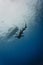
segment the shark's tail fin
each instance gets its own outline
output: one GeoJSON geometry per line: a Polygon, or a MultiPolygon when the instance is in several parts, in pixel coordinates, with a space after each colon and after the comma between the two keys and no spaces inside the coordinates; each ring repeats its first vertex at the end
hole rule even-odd
{"type": "Polygon", "coordinates": [[[27,28],[27,24],[25,22],[25,28],[27,28]]]}

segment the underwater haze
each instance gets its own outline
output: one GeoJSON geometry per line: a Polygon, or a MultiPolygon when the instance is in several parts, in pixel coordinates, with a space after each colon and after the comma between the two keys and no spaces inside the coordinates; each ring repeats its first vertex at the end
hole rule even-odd
{"type": "Polygon", "coordinates": [[[0,0],[0,65],[43,65],[43,0],[0,0]],[[17,31],[19,28],[19,31],[25,26],[25,22],[27,24],[27,28],[26,29],[23,33],[23,37],[19,38],[21,39],[16,38],[16,35],[20,32],[15,33],[17,34],[14,33],[15,27],[17,27],[17,31]],[[12,31],[11,33],[12,29],[14,29],[13,32],[12,31]],[[7,38],[9,34],[9,36],[11,37],[7,38]]]}

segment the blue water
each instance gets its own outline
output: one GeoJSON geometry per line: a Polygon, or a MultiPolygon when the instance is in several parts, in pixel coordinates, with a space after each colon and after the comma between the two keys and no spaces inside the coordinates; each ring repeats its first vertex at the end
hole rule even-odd
{"type": "Polygon", "coordinates": [[[1,41],[0,42],[0,65],[43,65],[43,17],[42,12],[43,14],[43,9],[41,9],[40,14],[37,15],[34,21],[37,23],[33,25],[30,24],[30,31],[28,30],[24,33],[24,37],[20,39],[15,39],[12,41],[9,42],[5,41],[7,42],[1,41]]]}

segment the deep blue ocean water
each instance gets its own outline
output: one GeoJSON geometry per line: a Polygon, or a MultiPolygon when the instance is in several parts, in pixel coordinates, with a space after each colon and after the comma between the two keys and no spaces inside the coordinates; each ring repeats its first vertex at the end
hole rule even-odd
{"type": "MultiPolygon", "coordinates": [[[[35,19],[34,22],[35,20],[36,24],[35,23],[33,27],[30,23],[30,32],[27,28],[27,30],[24,34],[24,37],[20,39],[15,39],[12,41],[8,42],[0,41],[0,65],[43,65],[43,8],[41,8],[41,10],[37,12],[38,14],[35,19]],[[40,13],[39,14],[39,12],[40,12],[40,13]]],[[[42,2],[43,2],[43,1],[42,0],[42,2]]],[[[41,7],[42,7],[42,6],[41,5],[41,7]]]]}

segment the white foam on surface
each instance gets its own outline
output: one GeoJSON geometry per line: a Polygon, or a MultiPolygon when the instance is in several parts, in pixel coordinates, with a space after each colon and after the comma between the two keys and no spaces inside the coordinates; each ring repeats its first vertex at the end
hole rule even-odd
{"type": "Polygon", "coordinates": [[[15,25],[19,27],[19,28],[23,27],[24,23],[27,22],[25,23],[30,23],[30,20],[35,13],[35,7],[37,0],[0,0],[0,36],[4,36],[5,34],[5,32],[6,34],[9,28],[14,26],[15,25]]]}

